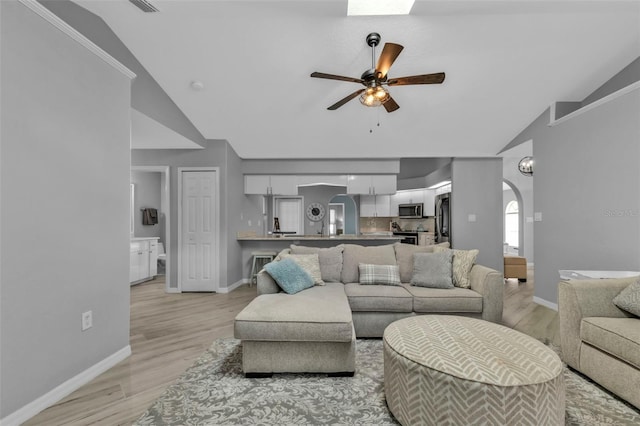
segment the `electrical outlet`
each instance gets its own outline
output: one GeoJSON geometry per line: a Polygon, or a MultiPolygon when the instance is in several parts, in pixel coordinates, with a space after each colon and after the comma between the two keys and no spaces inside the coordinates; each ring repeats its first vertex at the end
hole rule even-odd
{"type": "Polygon", "coordinates": [[[248,226],[251,227],[252,225],[252,221],[250,220],[248,220],[248,226]]]}
{"type": "Polygon", "coordinates": [[[88,329],[92,327],[92,311],[87,311],[83,313],[82,314],[82,331],[86,331],[88,329]]]}
{"type": "Polygon", "coordinates": [[[475,214],[469,214],[468,217],[468,222],[476,222],[477,218],[475,214]]]}
{"type": "Polygon", "coordinates": [[[541,222],[542,220],[542,212],[534,212],[534,221],[537,222],[541,222]]]}

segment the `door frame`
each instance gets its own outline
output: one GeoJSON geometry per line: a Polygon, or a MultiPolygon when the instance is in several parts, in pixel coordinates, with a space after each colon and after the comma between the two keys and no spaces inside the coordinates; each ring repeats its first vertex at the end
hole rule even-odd
{"type": "Polygon", "coordinates": [[[214,187],[215,191],[214,198],[214,213],[217,219],[214,223],[214,231],[215,237],[214,241],[213,266],[215,270],[214,274],[215,288],[215,293],[219,292],[220,286],[220,194],[220,167],[177,167],[178,179],[178,248],[177,279],[177,292],[182,293],[182,234],[183,196],[182,192],[183,176],[183,172],[215,172],[216,179],[214,187]]]}
{"type": "Polygon", "coordinates": [[[130,169],[131,171],[152,172],[158,172],[162,174],[164,178],[164,186],[161,190],[161,204],[164,204],[165,210],[161,210],[165,216],[165,251],[166,255],[165,274],[165,292],[167,293],[175,291],[170,287],[171,273],[171,256],[170,252],[171,232],[171,217],[170,213],[171,209],[170,184],[170,166],[137,166],[131,165],[130,169]]]}

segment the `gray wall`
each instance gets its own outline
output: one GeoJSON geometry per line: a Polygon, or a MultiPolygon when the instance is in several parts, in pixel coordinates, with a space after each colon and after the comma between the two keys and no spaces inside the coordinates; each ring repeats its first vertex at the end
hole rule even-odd
{"type": "Polygon", "coordinates": [[[135,184],[134,201],[134,237],[158,237],[164,242],[164,237],[161,232],[164,226],[164,216],[161,209],[161,173],[157,172],[131,171],[131,183],[135,184]],[[159,220],[157,225],[143,225],[142,220],[142,208],[154,208],[158,210],[159,220]]]}
{"type": "Polygon", "coordinates": [[[456,249],[479,249],[478,263],[503,272],[503,249],[502,176],[502,158],[455,158],[452,163],[452,187],[451,198],[452,220],[452,247],[456,249]],[[468,222],[468,214],[476,214],[476,222],[468,222]]]}
{"type": "Polygon", "coordinates": [[[298,195],[304,196],[304,213],[311,203],[320,203],[325,207],[326,211],[325,217],[322,221],[314,222],[309,220],[305,213],[304,220],[304,231],[305,235],[314,235],[318,233],[322,230],[322,222],[324,222],[324,235],[328,235],[329,229],[328,206],[330,200],[335,196],[346,192],[346,188],[326,185],[312,185],[314,186],[300,187],[298,189],[298,195]]]}
{"type": "Polygon", "coordinates": [[[5,417],[123,348],[129,344],[129,136],[130,80],[21,4],[14,1],[1,1],[1,17],[1,179],[1,240],[0,377],[0,417],[5,417]],[[81,332],[81,313],[93,310],[93,328],[81,332]]]}
{"type": "MultiPolygon", "coordinates": [[[[131,106],[169,128],[198,144],[204,146],[206,140],[190,121],[129,50],[102,19],[77,4],[67,0],[39,0],[43,5],[134,72],[137,76],[132,85],[131,106]]],[[[140,13],[138,10],[132,9],[131,13],[140,13]]]]}
{"type": "Polygon", "coordinates": [[[180,227],[178,223],[178,167],[220,167],[220,173],[220,273],[219,288],[224,289],[242,278],[240,252],[236,237],[236,231],[241,224],[240,214],[243,204],[243,188],[244,182],[240,170],[239,159],[226,140],[208,140],[205,149],[191,150],[131,150],[131,165],[136,166],[170,166],[170,185],[172,198],[170,214],[171,220],[171,247],[167,249],[171,266],[171,272],[170,283],[172,288],[177,288],[178,278],[178,234],[180,227]]]}
{"type": "Polygon", "coordinates": [[[535,295],[554,304],[557,300],[558,269],[614,270],[640,270],[640,175],[638,165],[640,157],[640,94],[636,91],[554,127],[540,127],[534,136],[533,150],[536,161],[534,177],[535,211],[543,213],[543,221],[536,223],[534,232],[535,268],[536,280],[535,295]]]}
{"type": "Polygon", "coordinates": [[[582,101],[582,105],[586,105],[592,103],[592,102],[610,94],[637,81],[640,75],[640,57],[638,57],[626,67],[596,90],[582,101]]]}
{"type": "MultiPolygon", "coordinates": [[[[533,139],[533,156],[536,162],[533,179],[534,199],[534,211],[542,213],[542,221],[534,224],[535,273],[536,277],[535,296],[552,303],[557,303],[558,269],[610,270],[640,270],[640,173],[637,165],[640,158],[640,93],[636,90],[599,107],[552,127],[548,127],[549,111],[544,112],[506,146],[511,147],[533,139]]],[[[584,100],[584,105],[640,79],[640,68],[636,60],[584,100]]]]}

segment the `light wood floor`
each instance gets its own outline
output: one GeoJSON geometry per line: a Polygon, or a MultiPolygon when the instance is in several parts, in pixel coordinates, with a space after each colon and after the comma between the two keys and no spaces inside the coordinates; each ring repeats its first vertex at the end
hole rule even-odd
{"type": "MultiPolygon", "coordinates": [[[[205,351],[216,338],[233,337],[233,321],[238,312],[256,296],[256,287],[244,286],[228,294],[164,294],[164,281],[161,279],[131,287],[131,338],[132,356],[27,422],[26,425],[129,425],[141,415],[161,393],[205,351]]],[[[505,285],[504,324],[538,338],[558,342],[558,321],[556,312],[532,302],[533,290],[533,276],[530,270],[530,278],[525,284],[513,279],[507,280],[505,285]]]]}

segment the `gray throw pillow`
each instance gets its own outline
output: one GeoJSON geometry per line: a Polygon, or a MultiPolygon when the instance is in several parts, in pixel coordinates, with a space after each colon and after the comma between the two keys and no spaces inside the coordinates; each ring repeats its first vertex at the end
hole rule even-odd
{"type": "Polygon", "coordinates": [[[454,287],[452,279],[452,267],[453,251],[447,251],[436,253],[414,253],[414,268],[412,277],[410,283],[415,286],[434,288],[450,289],[454,287]]]}
{"type": "Polygon", "coordinates": [[[628,286],[623,290],[613,299],[613,303],[619,308],[636,316],[640,317],[640,279],[628,286]]]}
{"type": "Polygon", "coordinates": [[[290,253],[295,255],[300,254],[318,254],[320,266],[321,277],[324,282],[341,282],[341,275],[343,264],[343,253],[344,247],[342,244],[331,248],[322,248],[305,246],[293,245],[290,246],[291,251],[290,253]]]}

